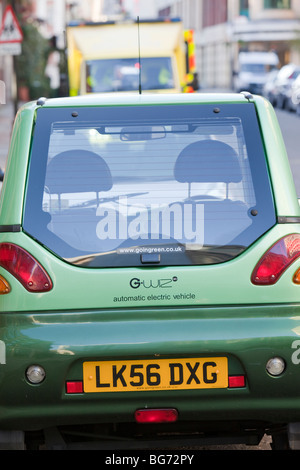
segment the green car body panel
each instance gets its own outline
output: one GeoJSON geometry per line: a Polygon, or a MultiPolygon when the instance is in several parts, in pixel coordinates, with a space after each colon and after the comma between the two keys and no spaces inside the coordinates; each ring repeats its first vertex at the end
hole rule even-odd
{"type": "Polygon", "coordinates": [[[12,243],[25,249],[41,264],[52,280],[53,288],[47,292],[30,292],[7,270],[0,266],[0,273],[9,283],[11,291],[0,296],[0,430],[35,431],[57,426],[77,426],[82,424],[133,423],[136,409],[172,407],[179,411],[179,423],[186,423],[188,430],[201,432],[203,423],[210,423],[210,429],[221,422],[245,427],[252,422],[261,432],[300,421],[300,337],[300,286],[293,282],[293,276],[300,267],[300,258],[295,259],[274,285],[254,285],[251,281],[252,272],[260,259],[277,241],[290,234],[300,234],[300,210],[284,144],[273,108],[264,98],[239,95],[196,95],[99,97],[95,105],[91,97],[46,100],[44,104],[29,103],[20,110],[15,121],[0,202],[0,243],[12,243]],[[237,257],[219,265],[100,268],[89,269],[67,263],[22,230],[24,201],[27,189],[27,174],[32,143],[32,136],[38,109],[107,106],[157,106],[194,103],[219,105],[231,103],[247,106],[254,103],[265,152],[274,201],[277,223],[237,257]],[[122,361],[194,358],[228,357],[228,376],[246,376],[245,386],[234,388],[179,390],[157,390],[105,393],[66,393],[66,381],[83,381],[83,363],[91,361],[122,361]],[[39,384],[29,384],[25,372],[31,364],[43,366],[47,377],[39,384]],[[272,376],[265,370],[268,359],[279,356],[285,363],[285,370],[280,376],[272,376]]]}

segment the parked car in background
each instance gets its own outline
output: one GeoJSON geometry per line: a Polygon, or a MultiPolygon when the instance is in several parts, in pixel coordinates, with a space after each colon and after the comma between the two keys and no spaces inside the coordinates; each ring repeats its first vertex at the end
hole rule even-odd
{"type": "Polygon", "coordinates": [[[287,64],[280,69],[274,82],[274,86],[272,94],[272,104],[280,109],[284,109],[288,110],[292,109],[292,87],[294,82],[300,73],[300,67],[293,64],[287,64]]]}
{"type": "Polygon", "coordinates": [[[300,114],[300,75],[298,75],[298,76],[293,83],[291,89],[291,98],[290,103],[289,110],[297,112],[297,114],[300,114]]]}
{"type": "Polygon", "coordinates": [[[279,60],[277,55],[273,52],[240,52],[238,58],[237,71],[234,75],[233,84],[234,82],[234,92],[248,91],[257,94],[262,94],[264,86],[269,77],[270,72],[278,67],[279,60]]]}
{"type": "Polygon", "coordinates": [[[266,82],[263,88],[263,90],[262,95],[267,99],[268,99],[273,106],[276,104],[276,82],[279,71],[277,69],[270,72],[270,73],[266,82]]]}

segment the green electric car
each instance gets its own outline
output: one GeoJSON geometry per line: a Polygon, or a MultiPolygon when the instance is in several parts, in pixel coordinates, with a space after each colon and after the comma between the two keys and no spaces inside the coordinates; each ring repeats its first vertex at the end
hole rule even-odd
{"type": "Polygon", "coordinates": [[[107,95],[51,99],[28,103],[16,115],[0,201],[0,448],[82,448],[127,449],[228,442],[258,444],[265,434],[271,435],[273,448],[300,449],[300,209],[281,133],[272,106],[261,97],[244,94],[107,95]]]}

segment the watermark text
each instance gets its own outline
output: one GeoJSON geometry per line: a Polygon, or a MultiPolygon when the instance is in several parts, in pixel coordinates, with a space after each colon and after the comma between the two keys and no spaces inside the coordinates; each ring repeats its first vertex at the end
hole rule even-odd
{"type": "Polygon", "coordinates": [[[165,241],[173,239],[184,242],[194,243],[203,247],[204,239],[204,205],[200,204],[184,203],[185,204],[174,203],[169,205],[159,204],[140,205],[136,206],[130,205],[126,197],[120,197],[116,203],[100,204],[97,210],[97,215],[100,219],[96,229],[97,237],[102,240],[118,240],[118,241],[130,239],[135,240],[161,240],[165,241]]]}

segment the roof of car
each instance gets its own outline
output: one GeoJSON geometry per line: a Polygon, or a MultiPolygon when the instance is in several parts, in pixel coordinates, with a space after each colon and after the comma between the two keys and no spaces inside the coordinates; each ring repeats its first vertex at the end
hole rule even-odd
{"type": "Polygon", "coordinates": [[[245,103],[247,99],[252,99],[251,95],[240,93],[200,93],[164,94],[155,93],[151,94],[137,94],[132,93],[128,94],[116,93],[107,93],[103,94],[91,94],[73,97],[51,98],[52,99],[40,98],[36,103],[37,106],[55,107],[75,106],[123,105],[146,105],[153,104],[157,105],[164,104],[215,103],[245,103]]]}

